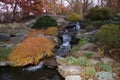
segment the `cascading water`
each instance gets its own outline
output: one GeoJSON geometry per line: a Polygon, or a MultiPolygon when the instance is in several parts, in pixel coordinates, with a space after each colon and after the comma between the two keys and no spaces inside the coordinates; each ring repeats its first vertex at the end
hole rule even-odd
{"type": "Polygon", "coordinates": [[[75,26],[72,28],[77,31],[80,30],[81,26],[80,28],[80,23],[78,22],[76,22],[75,26]]]}
{"type": "Polygon", "coordinates": [[[41,68],[42,68],[44,62],[40,62],[39,64],[35,66],[31,66],[27,68],[23,69],[24,72],[24,70],[31,71],[35,71],[41,68]]]}
{"type": "Polygon", "coordinates": [[[61,44],[59,49],[58,49],[56,53],[57,53],[57,56],[61,56],[62,57],[67,55],[67,53],[69,53],[71,48],[71,44],[70,44],[72,40],[72,38],[69,34],[69,32],[74,31],[78,31],[80,28],[80,23],[78,21],[75,25],[74,27],[73,25],[73,28],[68,30],[66,29],[63,30],[62,40],[62,44],[61,44]]]}

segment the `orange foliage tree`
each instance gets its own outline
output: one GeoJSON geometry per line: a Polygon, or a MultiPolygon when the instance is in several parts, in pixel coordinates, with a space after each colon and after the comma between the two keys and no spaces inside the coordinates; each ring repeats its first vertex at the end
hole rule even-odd
{"type": "Polygon", "coordinates": [[[23,66],[29,64],[37,64],[40,60],[41,59],[45,57],[49,57],[53,55],[52,50],[53,52],[54,47],[54,43],[46,38],[44,37],[30,37],[32,38],[28,38],[18,45],[12,52],[9,56],[9,59],[12,66],[23,66]]]}

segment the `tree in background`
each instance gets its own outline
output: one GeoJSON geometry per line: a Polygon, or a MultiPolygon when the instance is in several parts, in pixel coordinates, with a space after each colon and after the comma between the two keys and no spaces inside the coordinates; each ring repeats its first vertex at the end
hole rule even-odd
{"type": "Polygon", "coordinates": [[[12,21],[12,19],[15,20],[19,17],[24,17],[22,16],[27,15],[28,17],[29,13],[33,13],[35,15],[42,13],[43,13],[45,8],[45,5],[44,2],[45,4],[47,0],[1,0],[2,4],[3,5],[0,5],[2,8],[4,12],[5,17],[4,15],[3,18],[4,16],[4,20],[6,15],[7,16],[10,17],[9,15],[13,16],[10,18],[10,20],[9,19],[5,21],[9,21],[9,23],[11,19],[12,21]]]}

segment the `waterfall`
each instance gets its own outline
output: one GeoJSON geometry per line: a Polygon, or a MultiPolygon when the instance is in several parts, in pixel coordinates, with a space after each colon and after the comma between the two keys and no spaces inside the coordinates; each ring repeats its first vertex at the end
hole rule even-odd
{"type": "Polygon", "coordinates": [[[76,22],[75,27],[73,29],[76,31],[80,30],[81,26],[80,28],[80,23],[78,22],[76,22]]]}
{"type": "Polygon", "coordinates": [[[74,28],[68,29],[64,29],[62,32],[62,36],[61,34],[62,38],[62,43],[56,53],[56,56],[58,56],[62,57],[66,55],[68,54],[66,53],[69,53],[71,48],[71,44],[70,44],[72,40],[72,37],[68,34],[72,31],[75,32],[79,30],[80,30],[80,23],[78,22],[76,22],[75,26],[72,27],[74,28]]]}
{"type": "Polygon", "coordinates": [[[41,68],[42,68],[42,66],[44,62],[40,62],[39,64],[35,66],[31,66],[24,69],[23,68],[23,72],[24,70],[31,71],[35,71],[41,68]]]}

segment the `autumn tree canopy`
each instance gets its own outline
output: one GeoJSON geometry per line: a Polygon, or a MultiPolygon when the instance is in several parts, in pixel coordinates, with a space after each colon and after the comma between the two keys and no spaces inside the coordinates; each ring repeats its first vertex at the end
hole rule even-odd
{"type": "Polygon", "coordinates": [[[1,16],[3,16],[3,17],[5,19],[6,17],[9,17],[9,19],[7,19],[7,21],[11,20],[11,19],[16,20],[16,18],[20,17],[19,18],[26,15],[29,15],[31,12],[33,15],[37,15],[37,14],[43,13],[45,8],[45,4],[44,3],[45,3],[45,1],[47,1],[47,0],[1,0],[0,4],[1,3],[0,7],[2,7],[2,10],[0,14],[1,14],[1,16]],[[2,12],[3,12],[3,15],[2,15],[2,12]],[[5,16],[3,16],[4,14],[5,16]],[[11,17],[9,17],[11,15],[11,17]]]}

